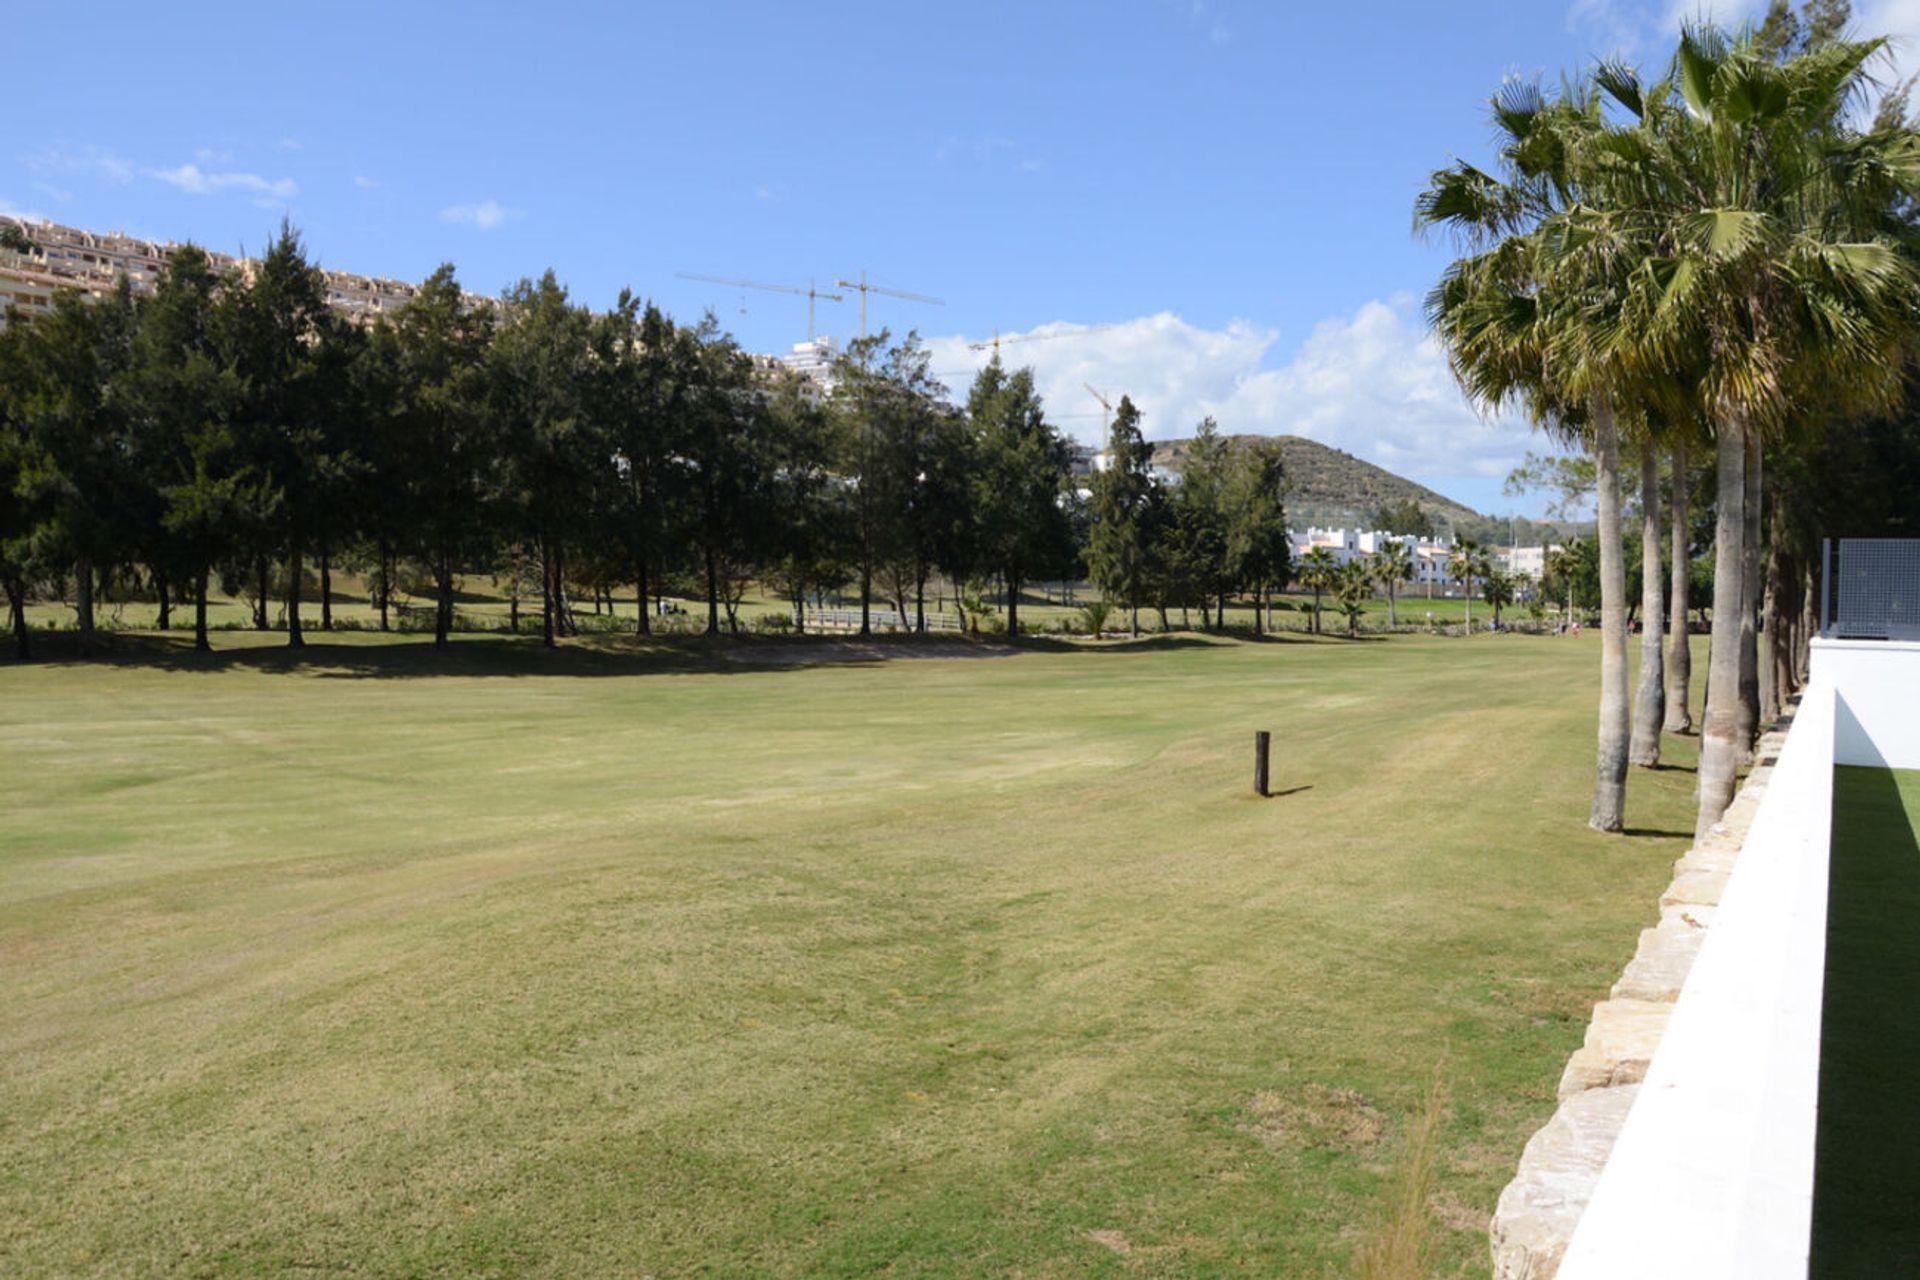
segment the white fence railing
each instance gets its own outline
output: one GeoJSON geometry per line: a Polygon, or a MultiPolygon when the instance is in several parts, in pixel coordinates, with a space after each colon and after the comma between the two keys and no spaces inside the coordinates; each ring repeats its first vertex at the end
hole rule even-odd
{"type": "MultiPolygon", "coordinates": [[[[855,609],[809,609],[804,613],[808,630],[834,631],[840,630],[859,631],[862,622],[861,610],[855,609]]],[[[917,625],[912,613],[904,615],[895,610],[869,609],[870,628],[877,631],[913,631],[917,625]]],[[[924,615],[927,631],[961,632],[963,628],[959,619],[954,614],[930,610],[924,615]]]]}

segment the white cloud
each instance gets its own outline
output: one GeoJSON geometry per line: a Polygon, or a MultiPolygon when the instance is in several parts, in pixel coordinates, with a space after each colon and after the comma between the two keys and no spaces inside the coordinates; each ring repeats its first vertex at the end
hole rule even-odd
{"type": "Polygon", "coordinates": [[[1889,36],[1887,60],[1871,68],[1873,76],[1890,87],[1920,72],[1920,0],[1868,0],[1855,9],[1851,30],[1858,36],[1889,36]]]}
{"type": "MultiPolygon", "coordinates": [[[[1302,435],[1445,491],[1447,477],[1498,480],[1519,461],[1529,445],[1541,447],[1523,421],[1484,419],[1458,391],[1439,348],[1425,330],[1411,295],[1400,295],[1322,322],[1285,362],[1269,366],[1279,333],[1241,320],[1210,331],[1166,312],[1111,326],[1043,325],[1030,332],[1046,337],[1006,344],[1001,359],[1011,367],[1031,364],[1051,417],[1063,430],[1086,443],[1098,444],[1102,414],[1086,383],[1117,401],[1125,393],[1141,409],[1148,438],[1185,437],[1202,417],[1212,415],[1224,432],[1302,435]]],[[[964,397],[969,371],[985,365],[991,351],[972,351],[963,337],[930,340],[934,368],[946,373],[957,400],[964,397]]]]}
{"type": "MultiPolygon", "coordinates": [[[[1709,21],[1729,30],[1762,20],[1766,10],[1765,0],[1571,0],[1565,15],[1568,30],[1594,43],[1596,53],[1619,53],[1650,62],[1671,56],[1673,39],[1688,22],[1709,21]]],[[[1856,36],[1893,36],[1892,65],[1901,77],[1912,73],[1920,64],[1920,0],[1861,0],[1855,5],[1850,30],[1856,36]]]]}
{"type": "Polygon", "coordinates": [[[36,170],[89,175],[117,184],[131,183],[135,175],[134,166],[109,150],[92,145],[75,149],[55,147],[44,149],[28,161],[29,167],[36,170]]]}
{"type": "Polygon", "coordinates": [[[245,192],[273,200],[288,200],[297,193],[297,186],[291,178],[269,179],[254,174],[239,172],[207,172],[191,162],[171,169],[141,171],[147,176],[191,194],[202,195],[232,190],[245,192]]]}
{"type": "Polygon", "coordinates": [[[34,180],[29,184],[33,189],[56,201],[63,202],[70,201],[73,197],[73,192],[42,180],[34,180]]]}
{"type": "Polygon", "coordinates": [[[353,179],[354,185],[363,190],[369,190],[377,188],[379,184],[375,179],[362,175],[356,175],[353,179]]]}
{"type": "Polygon", "coordinates": [[[524,217],[523,211],[504,207],[495,200],[488,199],[475,204],[449,206],[440,211],[441,220],[448,223],[473,226],[481,230],[495,230],[507,223],[524,217]]]}

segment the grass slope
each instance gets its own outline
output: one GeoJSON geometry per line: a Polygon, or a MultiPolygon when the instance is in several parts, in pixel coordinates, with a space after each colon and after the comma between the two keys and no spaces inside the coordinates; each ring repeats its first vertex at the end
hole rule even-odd
{"type": "Polygon", "coordinates": [[[1486,1272],[1485,1219],[1527,1136],[1550,1113],[1560,1065],[1648,919],[1691,815],[1687,767],[1634,777],[1627,839],[1587,833],[1596,643],[1503,636],[1264,644],[1165,639],[1103,649],[782,669],[694,647],[538,649],[503,639],[464,641],[444,659],[415,644],[351,637],[292,656],[264,637],[224,635],[208,661],[157,640],[115,637],[111,664],[0,667],[0,1168],[0,1274],[818,1275],[1309,1275],[1342,1268],[1384,1196],[1388,1167],[1440,1059],[1449,1092],[1433,1198],[1449,1273],[1486,1272]],[[1248,795],[1250,731],[1275,730],[1277,799],[1248,795]]]}
{"type": "Polygon", "coordinates": [[[1914,1213],[1920,1198],[1920,1164],[1913,1151],[1920,1134],[1920,1102],[1913,1093],[1913,1065],[1920,1046],[1914,1015],[1920,1001],[1920,771],[1838,767],[1834,771],[1833,823],[1810,1275],[1822,1278],[1910,1275],[1920,1263],[1920,1224],[1914,1213]]]}

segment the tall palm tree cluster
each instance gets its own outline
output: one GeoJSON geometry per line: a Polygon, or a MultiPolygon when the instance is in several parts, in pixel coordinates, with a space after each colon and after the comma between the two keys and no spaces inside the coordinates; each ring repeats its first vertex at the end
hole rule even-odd
{"type": "Polygon", "coordinates": [[[1719,821],[1764,716],[1804,678],[1816,531],[1798,511],[1819,505],[1786,477],[1818,474],[1808,460],[1849,422],[1896,409],[1919,333],[1914,198],[1920,191],[1920,141],[1897,98],[1868,123],[1864,110],[1882,40],[1845,40],[1826,30],[1783,43],[1770,28],[1729,35],[1707,25],[1684,30],[1669,64],[1653,79],[1616,60],[1601,61],[1554,90],[1511,80],[1491,100],[1498,161],[1489,169],[1458,161],[1434,173],[1416,205],[1416,226],[1449,232],[1463,248],[1430,295],[1427,312],[1464,390],[1486,408],[1517,407],[1563,444],[1586,450],[1596,462],[1602,645],[1597,767],[1590,826],[1622,830],[1628,765],[1658,763],[1661,731],[1688,729],[1686,680],[1687,456],[1713,450],[1713,624],[1698,782],[1698,831],[1719,821]],[[1643,632],[1638,692],[1628,689],[1623,487],[1638,464],[1643,632]],[[1661,614],[1671,612],[1673,671],[1664,669],[1661,614]],[[1672,480],[1671,526],[1661,528],[1662,467],[1672,480]],[[1661,542],[1670,540],[1671,574],[1662,572],[1661,542]]]}

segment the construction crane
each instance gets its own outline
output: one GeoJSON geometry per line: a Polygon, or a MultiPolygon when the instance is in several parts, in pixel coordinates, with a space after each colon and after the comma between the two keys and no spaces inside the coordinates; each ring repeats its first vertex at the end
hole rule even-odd
{"type": "Polygon", "coordinates": [[[867,294],[874,293],[909,301],[932,305],[945,305],[943,300],[922,295],[869,284],[864,269],[858,281],[837,279],[835,287],[859,290],[860,296],[860,337],[864,338],[867,332],[866,319],[867,294]]]}
{"type": "Polygon", "coordinates": [[[969,343],[969,349],[976,351],[991,349],[997,353],[1000,345],[1034,341],[1043,341],[1095,333],[1115,328],[1114,324],[1101,324],[1045,333],[1033,332],[1002,337],[996,329],[991,340],[969,343]]]}
{"type": "Polygon", "coordinates": [[[1110,429],[1110,419],[1113,412],[1113,407],[1108,397],[1096,389],[1089,383],[1083,383],[1084,388],[1102,405],[1102,456],[1109,455],[1111,450],[1110,429]]]}
{"type": "Polygon", "coordinates": [[[822,298],[836,302],[844,300],[843,295],[818,291],[812,282],[805,288],[718,277],[693,273],[679,272],[676,277],[688,280],[804,296],[808,299],[808,341],[812,342],[815,335],[815,304],[817,299],[822,298]]]}

